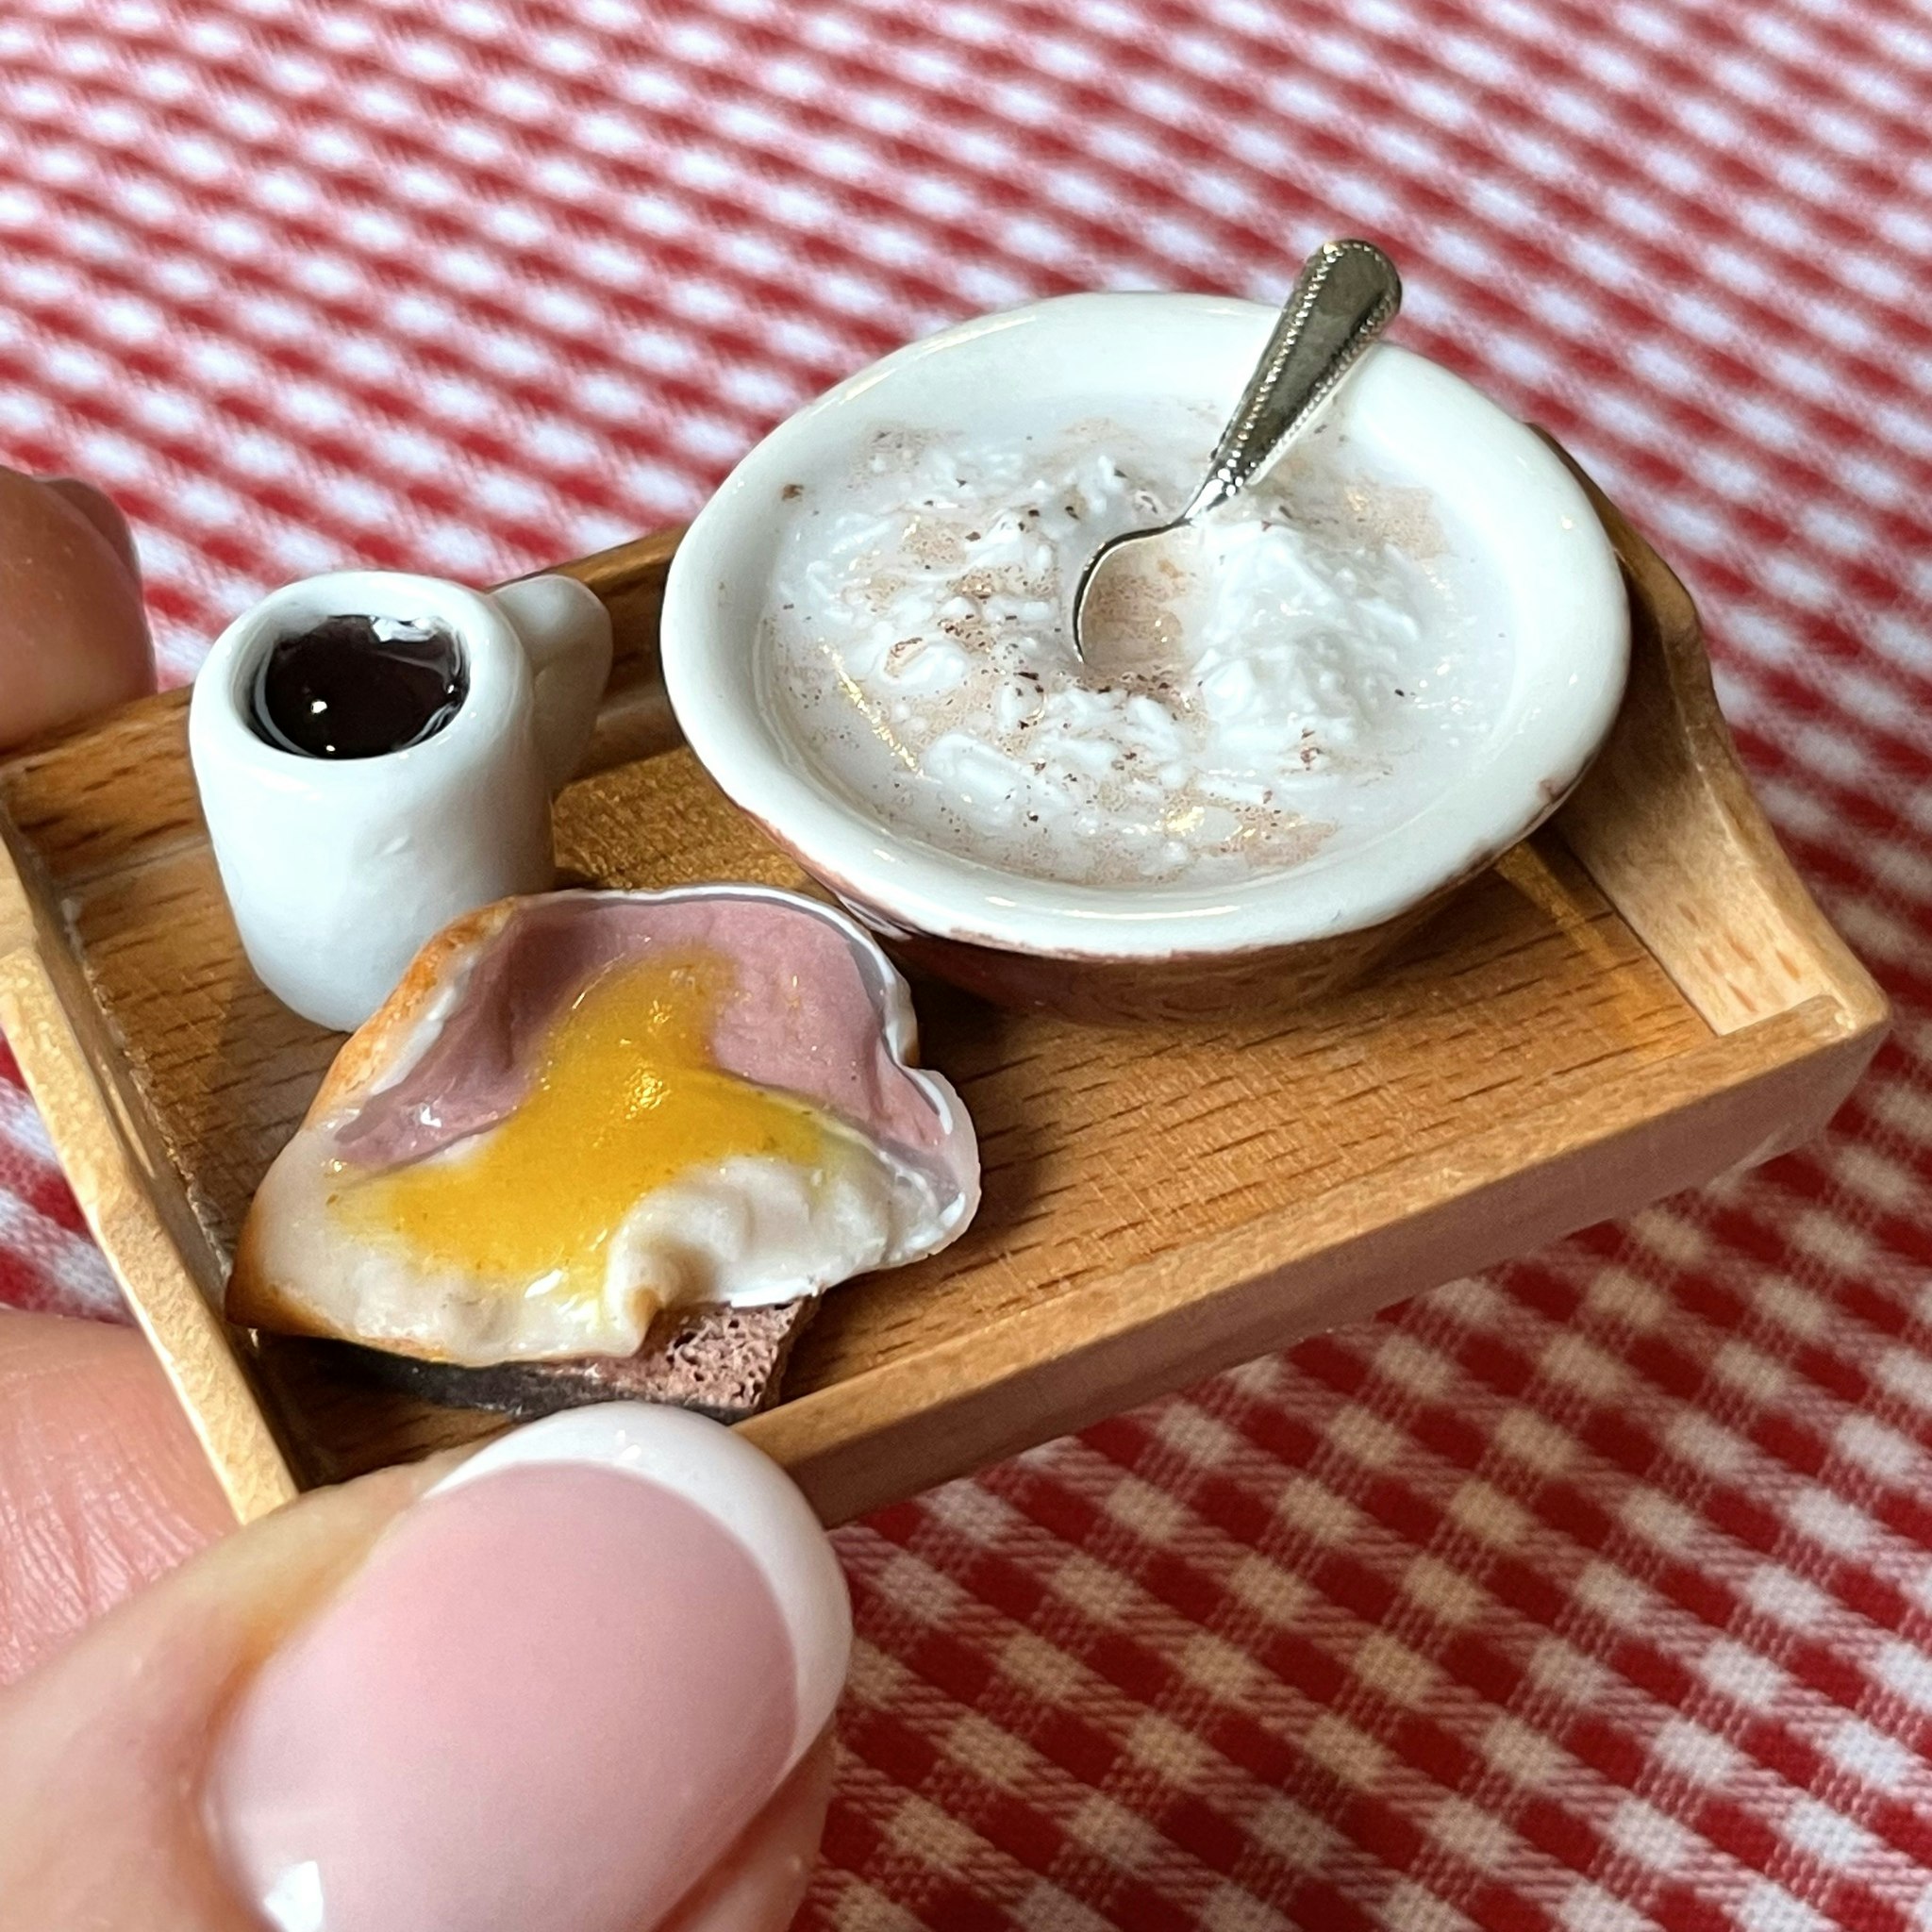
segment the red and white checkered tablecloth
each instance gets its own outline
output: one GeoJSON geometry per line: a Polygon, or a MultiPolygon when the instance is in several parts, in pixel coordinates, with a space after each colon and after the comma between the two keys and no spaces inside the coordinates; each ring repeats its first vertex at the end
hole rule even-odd
{"type": "MultiPolygon", "coordinates": [[[[7,0],[0,8],[0,459],[101,480],[136,519],[169,675],[186,676],[207,637],[273,582],[354,558],[488,579],[685,516],[751,441],[803,399],[888,346],[976,310],[1082,286],[1190,286],[1278,297],[1303,251],[1336,231],[1383,240],[1408,277],[1402,335],[1562,436],[1686,573],[1711,625],[1723,695],[1769,811],[1814,888],[1899,1003],[1895,1041],[1816,1147],[938,1492],[841,1535],[860,1618],[841,1782],[808,1927],[1335,1929],[1932,1927],[1932,8],[1905,0],[7,0]]],[[[0,1082],[0,1297],[106,1315],[115,1299],[17,1081],[0,1082]]]]}

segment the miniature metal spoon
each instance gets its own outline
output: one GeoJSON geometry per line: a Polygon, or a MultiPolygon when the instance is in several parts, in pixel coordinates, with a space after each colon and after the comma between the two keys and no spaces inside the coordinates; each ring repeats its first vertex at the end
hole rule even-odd
{"type": "Polygon", "coordinates": [[[1326,242],[1305,264],[1257,365],[1214,452],[1207,478],[1179,516],[1164,525],[1116,535],[1102,545],[1087,564],[1076,588],[1073,604],[1074,650],[1090,664],[1108,650],[1108,638],[1087,629],[1098,608],[1093,593],[1102,575],[1118,585],[1114,573],[1157,563],[1151,548],[1135,559],[1123,554],[1158,543],[1241,492],[1268,472],[1289,444],[1313,422],[1334,391],[1400,308],[1401,284],[1396,269],[1383,251],[1361,240],[1326,242]]]}

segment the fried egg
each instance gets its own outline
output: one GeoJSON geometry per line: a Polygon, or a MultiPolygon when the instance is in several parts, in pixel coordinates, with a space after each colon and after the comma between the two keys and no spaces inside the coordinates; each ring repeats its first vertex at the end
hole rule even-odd
{"type": "Polygon", "coordinates": [[[345,1046],[309,1115],[266,1175],[244,1225],[226,1307],[244,1324],[337,1338],[461,1366],[636,1354],[660,1311],[706,1306],[763,1307],[816,1294],[855,1274],[920,1259],[958,1238],[977,1206],[979,1166],[970,1121],[949,1083],[912,1063],[914,1026],[905,983],[860,928],[817,902],[758,888],[725,886],[658,894],[569,892],[507,902],[459,923],[429,944],[386,1006],[345,1046]]]}

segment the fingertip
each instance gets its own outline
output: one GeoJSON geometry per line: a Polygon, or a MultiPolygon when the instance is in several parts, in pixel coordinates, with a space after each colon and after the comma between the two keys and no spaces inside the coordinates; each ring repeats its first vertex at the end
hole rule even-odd
{"type": "Polygon", "coordinates": [[[227,1714],[205,1790],[208,1830],[238,1890],[275,1924],[315,1922],[320,1899],[336,1932],[391,1932],[436,1924],[489,1932],[547,1921],[590,1932],[660,1924],[718,1864],[748,1850],[745,1834],[779,1790],[793,1791],[782,1849],[762,1848],[728,1932],[760,1932],[766,1902],[802,1885],[823,1812],[822,1764],[794,1790],[792,1774],[817,1751],[844,1665],[850,1614],[834,1557],[803,1498],[774,1464],[722,1426],[678,1410],[613,1404],[526,1425],[458,1465],[401,1517],[330,1605],[265,1662],[227,1714]]]}
{"type": "Polygon", "coordinates": [[[823,1836],[836,1772],[836,1745],[829,1726],[731,1850],[695,1890],[661,1924],[658,1932],[784,1932],[795,1916],[808,1884],[823,1836]]]}
{"type": "Polygon", "coordinates": [[[787,1626],[795,1665],[797,1727],[791,1762],[797,1762],[828,1724],[846,1682],[852,1641],[851,1601],[837,1556],[807,1500],[787,1474],[736,1431],[691,1410],[656,1403],[614,1402],[558,1412],[498,1438],[442,1478],[431,1494],[450,1491],[515,1467],[559,1465],[611,1470],[665,1489],[699,1509],[735,1541],[761,1574],[787,1626]]]}
{"type": "Polygon", "coordinates": [[[140,580],[139,556],[128,520],[112,498],[97,487],[72,475],[55,475],[36,479],[74,507],[106,541],[138,584],[140,580]]]}
{"type": "Polygon", "coordinates": [[[19,1312],[0,1318],[0,1685],[24,1674],[114,1604],[233,1527],[233,1518],[198,1443],[144,1339],[133,1329],[19,1312]]]}
{"type": "MultiPolygon", "coordinates": [[[[569,1924],[582,1932],[781,1932],[804,1892],[825,1814],[832,1748],[823,1733],[798,1750],[796,1625],[774,1591],[778,1574],[741,1538],[780,1524],[782,1544],[824,1537],[811,1521],[785,1527],[776,1474],[722,1429],[615,1415],[599,1431],[541,1429],[536,1454],[492,1456],[465,1479],[435,1467],[386,1471],[338,1491],[317,1491],[229,1539],[120,1610],[11,1692],[0,1732],[0,1813],[25,1804],[30,1830],[0,1842],[0,1894],[24,1874],[47,1924],[124,1923],[83,1911],[138,1883],[144,1924],[313,1925],[322,1907],[338,1932],[569,1924]]],[[[16,1329],[0,1361],[65,1382],[50,1362],[94,1371],[136,1342],[48,1325],[30,1349],[16,1329]]]]}

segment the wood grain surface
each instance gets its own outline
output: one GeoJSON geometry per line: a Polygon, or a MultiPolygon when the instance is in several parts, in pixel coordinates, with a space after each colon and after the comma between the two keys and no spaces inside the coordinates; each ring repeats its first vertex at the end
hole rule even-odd
{"type": "MultiPolygon", "coordinates": [[[[1433,920],[1367,985],[1281,1020],[1111,1031],[998,1010],[935,984],[916,986],[926,1056],[958,1085],[980,1130],[987,1194],[975,1225],[942,1257],[836,1291],[797,1348],[780,1406],[743,1426],[796,1473],[827,1520],[838,1521],[1429,1285],[1799,1141],[1826,1118],[1877,1043],[1884,1002],[1790,874],[1734,763],[1688,596],[1612,508],[1601,506],[1630,575],[1637,635],[1633,683],[1613,741],[1563,815],[1433,920]]],[[[186,764],[184,703],[174,693],[0,766],[9,875],[0,876],[0,1014],[90,1216],[244,1517],[308,1484],[468,1439],[501,1424],[331,1374],[325,1357],[234,1336],[210,1312],[246,1201],[319,1081],[338,1041],[280,1008],[251,977],[222,899],[186,764]]],[[[612,605],[622,654],[597,741],[556,813],[559,864],[566,878],[637,888],[726,877],[800,886],[797,870],[734,809],[678,744],[656,675],[657,607],[674,536],[655,537],[572,566],[612,605]]]]}

